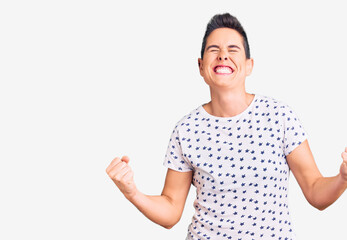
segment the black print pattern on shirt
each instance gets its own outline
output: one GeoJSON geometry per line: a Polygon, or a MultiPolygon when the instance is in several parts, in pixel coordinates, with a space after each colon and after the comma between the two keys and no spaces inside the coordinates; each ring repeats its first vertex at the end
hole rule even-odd
{"type": "Polygon", "coordinates": [[[196,188],[196,198],[194,202],[195,213],[188,228],[187,239],[197,240],[234,239],[240,240],[263,239],[296,239],[290,216],[288,204],[288,182],[290,170],[286,161],[286,156],[290,153],[306,139],[307,135],[300,121],[291,108],[283,102],[267,96],[256,94],[253,101],[243,112],[233,117],[218,117],[208,114],[201,105],[182,118],[177,123],[171,135],[164,161],[164,166],[180,172],[193,171],[193,184],[196,188]]]}

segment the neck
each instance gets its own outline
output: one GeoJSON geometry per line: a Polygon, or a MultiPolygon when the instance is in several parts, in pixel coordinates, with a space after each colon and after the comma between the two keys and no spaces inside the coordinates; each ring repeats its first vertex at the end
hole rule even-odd
{"type": "Polygon", "coordinates": [[[243,112],[251,103],[255,95],[247,93],[244,89],[243,91],[238,90],[220,91],[215,91],[210,88],[211,101],[204,106],[205,110],[209,113],[214,116],[223,117],[232,117],[237,115],[243,112]]]}

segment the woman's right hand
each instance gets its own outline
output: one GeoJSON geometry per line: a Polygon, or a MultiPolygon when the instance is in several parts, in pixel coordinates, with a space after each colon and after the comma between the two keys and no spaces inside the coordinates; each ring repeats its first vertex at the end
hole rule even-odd
{"type": "Polygon", "coordinates": [[[133,175],[134,175],[132,170],[128,164],[130,160],[128,156],[124,156],[121,158],[117,157],[113,159],[109,166],[107,167],[106,171],[109,176],[124,195],[127,199],[129,199],[135,195],[137,190],[133,179],[133,175]]]}

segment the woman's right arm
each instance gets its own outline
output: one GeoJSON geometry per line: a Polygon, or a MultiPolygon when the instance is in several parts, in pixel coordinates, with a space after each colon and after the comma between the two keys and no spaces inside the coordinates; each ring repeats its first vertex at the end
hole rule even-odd
{"type": "Polygon", "coordinates": [[[109,176],[128,200],[146,216],[150,220],[168,229],[172,228],[181,218],[192,180],[193,171],[183,172],[179,172],[168,168],[164,186],[161,195],[153,196],[142,194],[136,187],[133,178],[133,172],[128,164],[130,159],[126,156],[121,159],[116,157],[107,168],[106,171],[109,176]]]}

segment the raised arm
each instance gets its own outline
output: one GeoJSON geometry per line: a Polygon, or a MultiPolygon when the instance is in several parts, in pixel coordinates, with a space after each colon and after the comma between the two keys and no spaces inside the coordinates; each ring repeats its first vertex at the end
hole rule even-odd
{"type": "Polygon", "coordinates": [[[305,197],[310,204],[319,210],[323,210],[336,201],[347,188],[347,147],[342,154],[343,161],[340,167],[340,172],[336,176],[330,177],[323,177],[316,164],[308,143],[307,139],[297,147],[286,157],[290,168],[293,173],[303,192],[305,197]]]}
{"type": "Polygon", "coordinates": [[[106,171],[109,176],[128,200],[150,220],[168,229],[172,228],[181,218],[192,180],[192,171],[186,172],[178,172],[168,168],[164,187],[161,195],[152,196],[141,193],[136,187],[133,178],[133,172],[129,165],[129,158],[125,156],[121,159],[116,157],[107,168],[106,171]]]}

